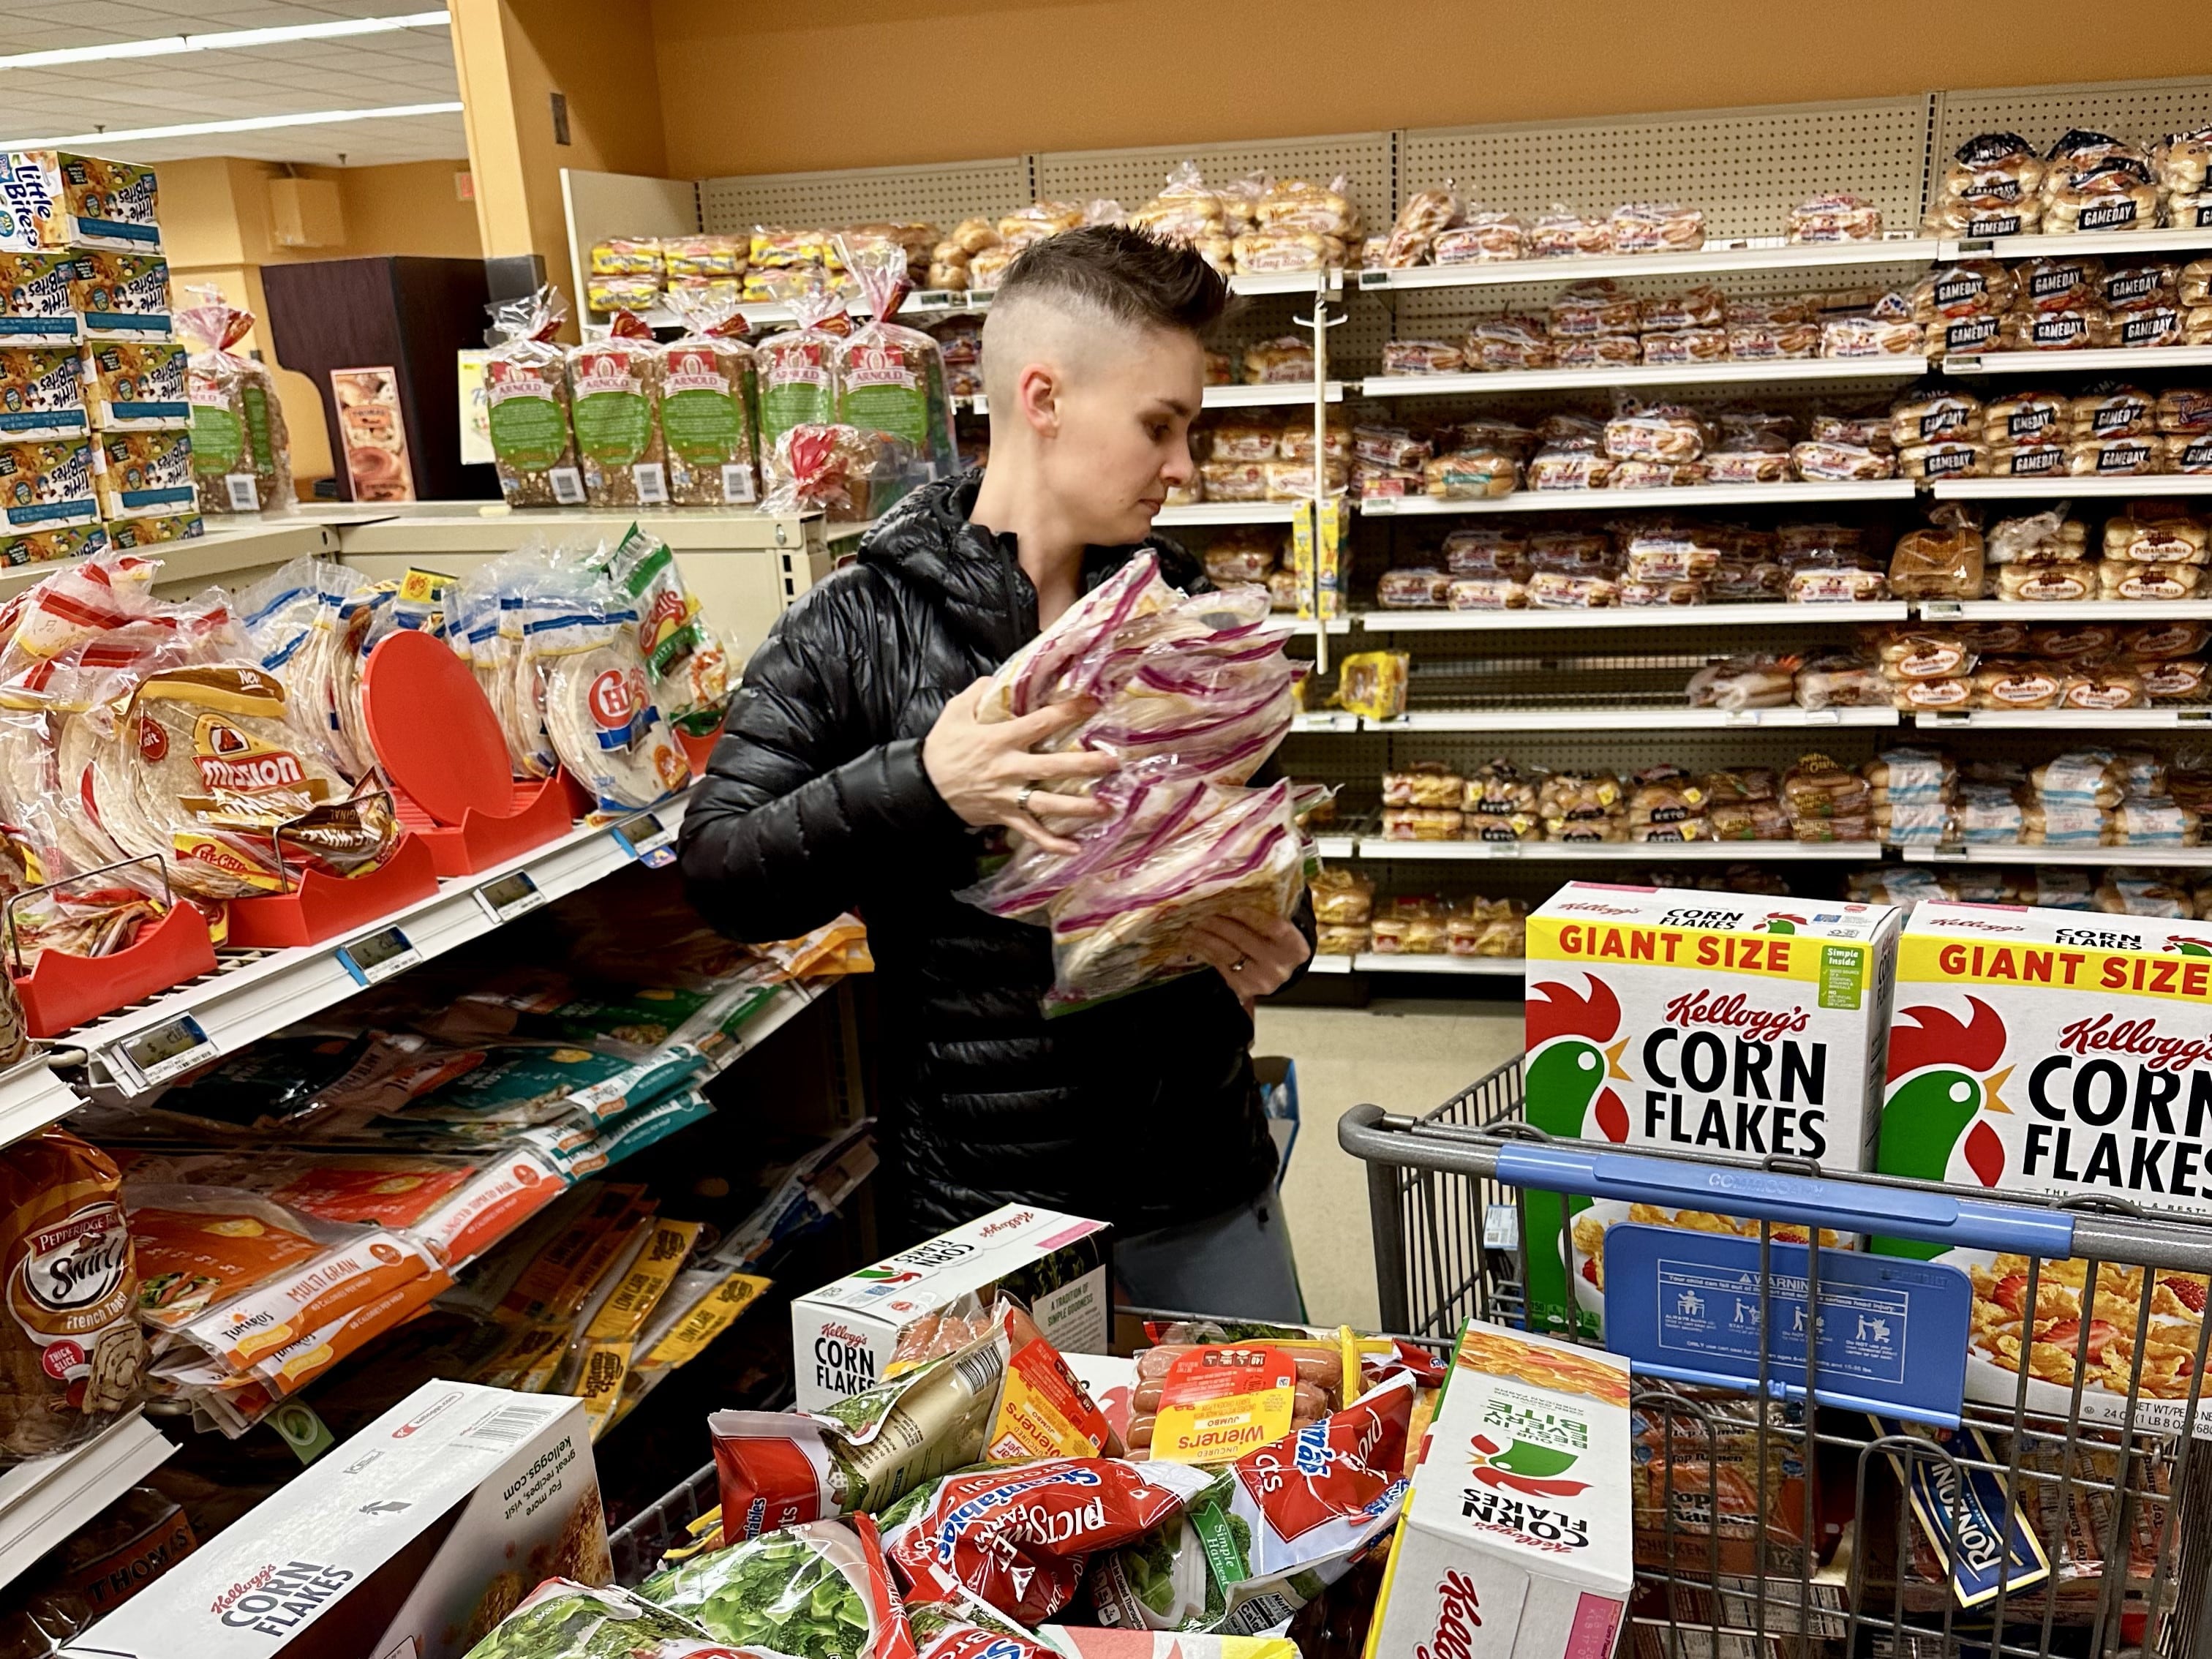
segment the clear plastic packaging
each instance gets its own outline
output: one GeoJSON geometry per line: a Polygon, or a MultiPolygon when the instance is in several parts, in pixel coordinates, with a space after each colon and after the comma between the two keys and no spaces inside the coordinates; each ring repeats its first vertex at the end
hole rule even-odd
{"type": "Polygon", "coordinates": [[[503,497],[510,507],[584,504],[585,489],[575,452],[566,352],[554,341],[566,312],[556,290],[549,284],[524,297],[492,307],[494,343],[485,364],[484,380],[489,439],[503,497]]]}
{"type": "Polygon", "coordinates": [[[575,445],[584,479],[586,501],[591,506],[666,505],[669,496],[660,412],[665,358],[650,331],[631,311],[617,312],[608,336],[568,349],[568,368],[575,445]]]}
{"type": "Polygon", "coordinates": [[[244,340],[254,324],[253,313],[227,303],[218,289],[209,287],[187,289],[195,301],[175,313],[174,325],[187,346],[187,394],[192,410],[192,470],[199,488],[199,509],[208,514],[293,510],[295,500],[288,428],[272,374],[263,363],[231,349],[244,340]]]}
{"type": "Polygon", "coordinates": [[[679,506],[750,505],[760,495],[755,413],[759,399],[753,352],[744,338],[745,327],[736,301],[726,295],[676,289],[668,301],[686,325],[684,334],[665,348],[660,421],[666,453],[669,499],[679,506]]]}
{"type": "Polygon", "coordinates": [[[774,446],[794,428],[802,425],[824,426],[836,422],[840,393],[837,374],[838,346],[844,318],[844,303],[818,281],[789,301],[795,326],[762,339],[753,349],[759,399],[759,444],[764,465],[774,446]]]}
{"type": "Polygon", "coordinates": [[[910,447],[929,477],[945,476],[958,469],[944,357],[936,340],[925,332],[901,325],[894,319],[907,291],[905,260],[896,246],[854,246],[841,242],[841,254],[860,289],[870,318],[834,349],[837,422],[860,429],[884,434],[910,447]]]}

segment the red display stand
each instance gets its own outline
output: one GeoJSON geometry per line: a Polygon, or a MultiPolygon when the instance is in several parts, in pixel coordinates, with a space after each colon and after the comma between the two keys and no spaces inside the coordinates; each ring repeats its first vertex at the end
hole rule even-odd
{"type": "Polygon", "coordinates": [[[23,1010],[30,1036],[46,1039],[216,969],[216,961],[204,917],[192,904],[179,902],[152,927],[142,928],[131,946],[104,957],[86,957],[57,951],[43,951],[28,974],[13,976],[13,984],[23,1010]]]}
{"type": "Polygon", "coordinates": [[[359,930],[408,905],[434,896],[438,890],[437,871],[428,847],[416,835],[404,834],[392,858],[370,874],[348,878],[309,869],[295,892],[231,902],[228,945],[240,948],[277,948],[312,945],[359,930]]]}
{"type": "Polygon", "coordinates": [[[446,645],[423,632],[400,631],[387,636],[373,649],[363,672],[362,691],[366,723],[380,764],[390,782],[398,815],[412,836],[425,843],[439,876],[459,876],[487,870],[566,834],[579,813],[562,778],[516,783],[495,715],[474,677],[446,645]]]}
{"type": "Polygon", "coordinates": [[[720,738],[720,727],[714,732],[703,737],[696,737],[678,729],[674,734],[689,763],[691,775],[695,779],[703,775],[714,749],[720,738]]]}

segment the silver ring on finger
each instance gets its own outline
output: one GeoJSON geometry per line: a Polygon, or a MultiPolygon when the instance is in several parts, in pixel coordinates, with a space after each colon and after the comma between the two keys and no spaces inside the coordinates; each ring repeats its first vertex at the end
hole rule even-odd
{"type": "Polygon", "coordinates": [[[1230,971],[1233,974],[1243,972],[1250,963],[1248,957],[1240,956],[1230,967],[1230,971]]]}
{"type": "Polygon", "coordinates": [[[1030,800],[1041,786],[1037,783],[1032,782],[1024,786],[1017,793],[1015,802],[1017,811],[1025,815],[1029,813],[1030,800]]]}

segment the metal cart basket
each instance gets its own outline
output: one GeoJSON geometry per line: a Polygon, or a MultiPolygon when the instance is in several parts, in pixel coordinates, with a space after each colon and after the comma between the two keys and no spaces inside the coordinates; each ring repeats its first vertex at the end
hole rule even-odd
{"type": "MultiPolygon", "coordinates": [[[[1630,1218],[1756,1241],[1755,1371],[1732,1386],[1638,1372],[1632,1394],[1637,1591],[1629,1613],[1636,1659],[2099,1659],[2133,1653],[2212,1659],[2212,1401],[2198,1410],[2212,1322],[2204,1318],[2212,1222],[2103,1200],[1994,1200],[1984,1192],[1857,1173],[1831,1175],[1800,1159],[1694,1157],[1549,1138],[1525,1122],[1517,1059],[1420,1118],[1355,1106],[1339,1123],[1340,1144],[1367,1163],[1382,1328],[1449,1339],[1469,1317],[1595,1343],[1593,1316],[1530,1308],[1528,1194],[1565,1194],[1626,1206],[1630,1218]],[[1966,1360],[1982,1367],[1954,1425],[1875,1416],[1819,1359],[1844,1267],[1839,1251],[1872,1233],[1967,1253],[1974,1292],[1966,1360]],[[1819,1334],[1784,1364],[1772,1312],[1809,1309],[1819,1334]]],[[[1603,1285],[1602,1237],[1561,1228],[1567,1283],[1577,1291],[1603,1285]]]]}

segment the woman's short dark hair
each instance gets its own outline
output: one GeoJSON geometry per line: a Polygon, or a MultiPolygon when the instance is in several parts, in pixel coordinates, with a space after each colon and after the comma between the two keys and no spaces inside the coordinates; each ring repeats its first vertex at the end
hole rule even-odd
{"type": "Polygon", "coordinates": [[[1030,246],[1012,261],[994,295],[994,305],[1020,298],[1075,297],[1129,325],[1169,329],[1201,337],[1222,316],[1229,300],[1228,283],[1189,244],[1120,225],[1096,225],[1066,231],[1030,246]]]}

